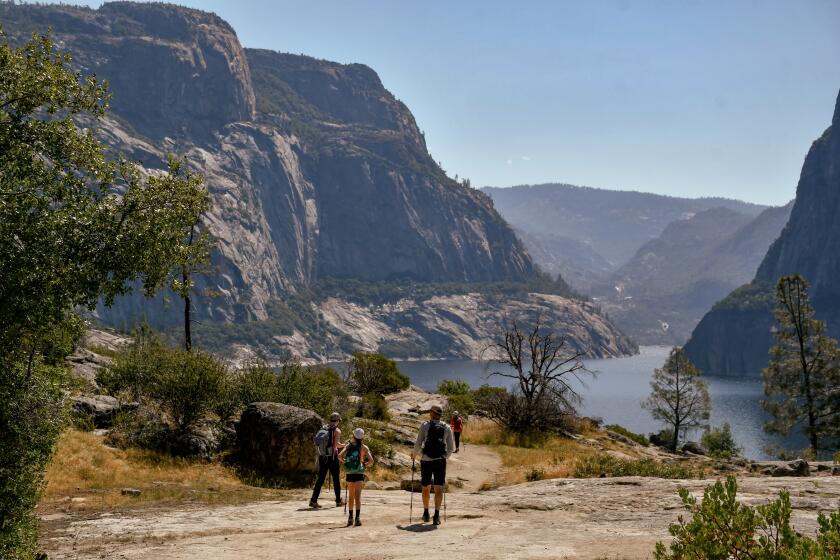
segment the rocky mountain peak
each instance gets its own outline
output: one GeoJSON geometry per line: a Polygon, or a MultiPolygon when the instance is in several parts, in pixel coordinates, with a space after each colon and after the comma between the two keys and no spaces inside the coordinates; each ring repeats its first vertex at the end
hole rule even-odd
{"type": "Polygon", "coordinates": [[[7,29],[14,39],[17,31],[22,36],[32,28],[44,33],[50,27],[63,47],[73,53],[75,63],[84,71],[108,80],[111,92],[111,110],[128,122],[137,133],[152,139],[160,139],[166,136],[204,136],[229,123],[254,119],[255,101],[247,59],[233,29],[218,16],[202,11],[161,3],[110,2],[95,10],[70,6],[5,5],[0,7],[0,19],[24,23],[7,29]]]}

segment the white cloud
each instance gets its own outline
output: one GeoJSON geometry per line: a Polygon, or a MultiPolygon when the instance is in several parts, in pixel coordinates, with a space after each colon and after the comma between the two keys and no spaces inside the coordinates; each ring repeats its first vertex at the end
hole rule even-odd
{"type": "Polygon", "coordinates": [[[531,157],[526,155],[524,155],[520,158],[524,161],[531,161],[531,157]]]}
{"type": "Polygon", "coordinates": [[[506,162],[507,165],[510,166],[511,166],[513,162],[512,159],[507,159],[506,162]]]}

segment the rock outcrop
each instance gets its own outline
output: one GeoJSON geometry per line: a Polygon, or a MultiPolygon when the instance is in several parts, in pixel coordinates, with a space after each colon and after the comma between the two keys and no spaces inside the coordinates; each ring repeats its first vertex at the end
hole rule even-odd
{"type": "MultiPolygon", "coordinates": [[[[171,152],[204,176],[213,204],[204,221],[216,244],[212,257],[214,274],[197,277],[193,316],[204,324],[274,320],[273,311],[285,301],[328,279],[369,282],[490,283],[535,281],[540,274],[508,224],[497,214],[488,195],[448,178],[427,152],[424,138],[408,108],[387,91],[373,70],[361,64],[344,65],[303,56],[242,48],[230,26],[215,15],[167,4],[108,2],[97,10],[61,5],[0,4],[0,21],[12,42],[24,42],[32,31],[44,32],[50,27],[59,45],[72,53],[78,70],[110,81],[112,114],[100,123],[86,122],[106,143],[152,172],[163,169],[171,152]]],[[[181,320],[171,293],[149,301],[136,293],[98,311],[101,322],[124,330],[144,321],[159,329],[173,327],[181,320]]],[[[307,313],[294,320],[315,328],[307,313]]]]}
{"type": "Polygon", "coordinates": [[[836,280],[840,272],[840,222],[835,218],[840,211],[840,137],[834,129],[840,125],[840,98],[838,98],[832,124],[813,144],[805,160],[797,189],[797,196],[788,222],[777,241],[770,247],[750,285],[737,290],[715,306],[697,327],[685,348],[690,358],[703,370],[716,373],[757,373],[768,364],[768,351],[773,342],[771,331],[774,287],[781,276],[796,273],[803,275],[811,284],[810,295],[817,317],[825,321],[831,336],[840,337],[840,287],[836,280]]]}
{"type": "Polygon", "coordinates": [[[270,479],[304,480],[317,472],[313,442],[313,436],[325,422],[313,411],[278,403],[259,402],[248,405],[242,414],[236,430],[241,462],[270,479]]]}

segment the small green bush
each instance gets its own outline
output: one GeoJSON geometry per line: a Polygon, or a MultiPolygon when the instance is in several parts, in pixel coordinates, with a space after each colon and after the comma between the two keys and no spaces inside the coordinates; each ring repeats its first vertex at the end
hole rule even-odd
{"type": "Polygon", "coordinates": [[[730,424],[724,423],[722,427],[711,427],[702,435],[701,440],[702,445],[707,448],[708,456],[723,459],[728,459],[739,454],[742,450],[737,444],[731,432],[730,424]]]}
{"type": "Polygon", "coordinates": [[[384,421],[390,420],[390,414],[388,410],[387,402],[381,395],[374,393],[368,393],[360,399],[356,415],[362,418],[384,421]]]}
{"type": "Polygon", "coordinates": [[[180,349],[170,351],[150,382],[149,395],[160,403],[163,410],[167,413],[178,428],[185,430],[193,425],[200,419],[213,410],[218,401],[228,374],[226,365],[208,353],[201,351],[188,352],[180,349]]]}
{"type": "Polygon", "coordinates": [[[460,380],[451,380],[447,379],[442,381],[438,385],[437,392],[446,396],[461,395],[467,395],[471,393],[471,388],[467,382],[460,380]]]}
{"type": "Polygon", "coordinates": [[[485,384],[484,384],[472,392],[475,409],[486,412],[487,410],[491,408],[495,400],[503,396],[507,393],[506,389],[485,384]]]}
{"type": "Polygon", "coordinates": [[[600,454],[581,459],[576,463],[573,477],[578,478],[596,478],[605,476],[614,477],[635,476],[674,479],[683,479],[698,478],[701,474],[688,467],[678,464],[668,464],[649,459],[631,460],[615,458],[609,455],[600,454]]]}
{"type": "Polygon", "coordinates": [[[818,518],[819,529],[815,540],[797,533],[789,523],[792,509],[788,490],[782,490],[777,500],[768,504],[754,507],[737,501],[737,482],[734,476],[728,476],[725,482],[719,481],[705,489],[701,503],[686,489],[680,489],[679,493],[686,511],[692,516],[687,520],[681,515],[677,524],[670,525],[669,532],[674,538],[668,550],[662,542],[657,543],[654,555],[656,560],[677,560],[699,558],[714,560],[739,559],[784,560],[828,560],[840,557],[840,510],[827,516],[821,513],[818,518]]]}
{"type": "Polygon", "coordinates": [[[364,442],[369,448],[373,456],[375,461],[377,461],[381,458],[385,458],[392,459],[394,456],[394,447],[388,442],[383,439],[376,437],[365,437],[364,442]]]}
{"type": "Polygon", "coordinates": [[[475,411],[475,402],[473,396],[470,394],[457,394],[455,395],[451,395],[447,397],[448,403],[447,411],[447,416],[451,417],[454,412],[457,411],[466,416],[472,415],[475,411]]]}
{"type": "Polygon", "coordinates": [[[341,377],[334,369],[326,367],[306,367],[297,362],[289,362],[283,366],[277,375],[274,401],[315,411],[323,418],[327,418],[333,411],[343,408],[347,397],[345,385],[341,377]]]}
{"type": "Polygon", "coordinates": [[[632,440],[646,447],[650,445],[650,441],[644,435],[635,433],[627,429],[620,425],[614,424],[604,426],[606,429],[627,437],[632,440]]]}
{"type": "Polygon", "coordinates": [[[527,473],[526,471],[525,477],[526,481],[531,482],[542,480],[545,478],[545,472],[543,469],[535,468],[531,468],[527,473]]]}
{"type": "Polygon", "coordinates": [[[369,393],[375,393],[381,395],[392,393],[407,389],[410,383],[409,378],[400,372],[395,362],[379,354],[372,354],[356,352],[349,361],[348,366],[353,390],[358,394],[365,395],[369,393]]]}

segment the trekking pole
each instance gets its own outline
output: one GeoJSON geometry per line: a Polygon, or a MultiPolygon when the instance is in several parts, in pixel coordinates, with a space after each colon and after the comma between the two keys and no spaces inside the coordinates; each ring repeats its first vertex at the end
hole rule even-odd
{"type": "Polygon", "coordinates": [[[447,487],[446,480],[444,480],[443,490],[444,520],[446,523],[447,519],[446,496],[447,492],[446,485],[447,487]]]}
{"type": "Polygon", "coordinates": [[[412,522],[413,514],[413,505],[414,485],[415,461],[416,460],[412,459],[412,472],[410,492],[411,493],[410,504],[410,519],[409,524],[413,523],[412,522]]]}

